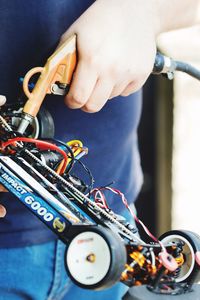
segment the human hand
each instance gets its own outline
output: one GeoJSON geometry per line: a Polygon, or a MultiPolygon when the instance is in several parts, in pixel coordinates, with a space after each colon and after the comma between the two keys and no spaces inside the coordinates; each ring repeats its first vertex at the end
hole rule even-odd
{"type": "Polygon", "coordinates": [[[96,112],[100,110],[108,100],[119,95],[126,96],[140,89],[148,77],[152,70],[154,62],[156,50],[156,33],[157,29],[156,16],[156,9],[154,9],[154,1],[150,0],[97,0],[61,37],[61,43],[63,42],[73,34],[77,34],[78,63],[69,92],[65,100],[66,104],[71,108],[80,108],[87,112],[96,112]]]}
{"type": "Polygon", "coordinates": [[[0,218],[3,218],[6,214],[6,210],[4,206],[0,205],[0,218]]]}
{"type": "MultiPolygon", "coordinates": [[[[6,211],[5,207],[0,204],[0,218],[4,217],[6,215],[6,211]]],[[[5,96],[1,95],[0,96],[0,106],[4,105],[6,101],[6,100],[5,96]]],[[[7,191],[1,184],[0,187],[0,192],[7,192],[7,191]]]]}

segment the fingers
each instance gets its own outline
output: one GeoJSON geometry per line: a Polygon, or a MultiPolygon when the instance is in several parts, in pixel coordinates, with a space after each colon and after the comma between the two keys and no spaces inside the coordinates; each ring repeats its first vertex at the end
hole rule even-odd
{"type": "Polygon", "coordinates": [[[91,68],[87,68],[85,64],[81,62],[78,66],[75,74],[73,80],[69,93],[66,97],[65,102],[70,108],[75,109],[81,109],[86,112],[92,113],[97,112],[105,105],[108,99],[111,99],[120,95],[127,96],[136,91],[141,87],[141,83],[135,81],[127,80],[114,85],[114,80],[108,76],[104,76],[97,78],[97,74],[95,70],[91,68]]]}
{"type": "Polygon", "coordinates": [[[6,213],[6,210],[4,206],[0,205],[0,218],[1,218],[5,217],[6,213]]]}
{"type": "Polygon", "coordinates": [[[113,89],[113,83],[107,78],[108,79],[104,78],[103,79],[99,79],[91,95],[86,103],[82,108],[83,111],[91,113],[96,112],[97,112],[102,109],[102,108],[110,97],[111,93],[113,89]]]}
{"type": "Polygon", "coordinates": [[[6,101],[6,97],[4,95],[0,95],[0,106],[3,106],[4,105],[6,101]]]}
{"type": "Polygon", "coordinates": [[[0,184],[0,192],[8,192],[8,191],[4,186],[0,184]]]}
{"type": "Polygon", "coordinates": [[[73,81],[68,94],[66,97],[65,102],[70,108],[75,109],[80,108],[84,111],[90,113],[99,111],[105,104],[110,97],[113,89],[113,84],[109,77],[104,76],[103,78],[97,77],[97,73],[94,67],[89,67],[89,65],[82,62],[79,62],[78,66],[73,78],[73,81]]]}
{"type": "Polygon", "coordinates": [[[127,82],[122,82],[124,83],[121,83],[117,85],[115,85],[113,89],[109,99],[111,99],[120,95],[122,95],[123,92],[126,88],[128,84],[127,82]]]}
{"type": "Polygon", "coordinates": [[[144,75],[143,79],[132,81],[130,81],[130,82],[126,87],[121,93],[121,95],[126,97],[127,96],[128,96],[133,93],[137,91],[142,87],[146,80],[148,76],[149,75],[144,75]]]}
{"type": "Polygon", "coordinates": [[[65,99],[65,102],[68,106],[69,107],[73,109],[81,108],[86,104],[92,93],[97,81],[97,74],[94,68],[91,68],[84,63],[80,61],[78,64],[77,68],[73,77],[73,80],[68,94],[65,99]]]}

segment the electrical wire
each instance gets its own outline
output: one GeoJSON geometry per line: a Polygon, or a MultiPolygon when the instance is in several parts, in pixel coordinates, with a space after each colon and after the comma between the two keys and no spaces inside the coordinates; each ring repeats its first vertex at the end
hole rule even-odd
{"type": "Polygon", "coordinates": [[[196,68],[189,64],[181,61],[175,60],[162,54],[158,52],[157,53],[155,59],[154,65],[152,73],[155,74],[166,74],[168,75],[168,79],[173,79],[175,71],[180,71],[185,73],[197,79],[198,80],[200,80],[200,71],[196,68]]]}
{"type": "MultiPolygon", "coordinates": [[[[67,172],[69,173],[72,169],[75,162],[88,153],[88,149],[85,147],[83,147],[83,143],[79,140],[72,140],[66,143],[63,142],[59,140],[55,139],[50,139],[53,141],[63,146],[69,151],[70,155],[70,157],[68,154],[68,159],[67,172]],[[75,159],[76,157],[76,161],[75,159]]],[[[58,167],[57,172],[59,172],[59,170],[63,164],[63,162],[61,161],[58,167]]]]}
{"type": "Polygon", "coordinates": [[[200,71],[191,65],[184,62],[178,61],[174,61],[175,63],[175,69],[176,71],[180,71],[186,73],[195,78],[199,80],[200,80],[200,71]]]}
{"type": "Polygon", "coordinates": [[[88,153],[88,148],[84,147],[83,148],[83,143],[79,140],[72,140],[70,141],[69,141],[66,143],[72,150],[74,154],[74,158],[75,156],[78,160],[77,156],[83,152],[83,155],[88,153]]]}
{"type": "Polygon", "coordinates": [[[136,222],[140,224],[146,233],[154,242],[159,243],[161,247],[164,252],[168,252],[167,251],[165,247],[162,242],[157,239],[150,231],[147,227],[136,215],[128,204],[128,203],[123,193],[117,189],[109,187],[102,187],[104,188],[99,188],[100,191],[104,190],[108,190],[120,196],[122,201],[125,206],[129,211],[132,216],[136,222]]]}
{"type": "Polygon", "coordinates": [[[70,146],[67,145],[67,143],[65,143],[57,139],[54,138],[50,140],[54,142],[55,142],[63,146],[67,149],[70,154],[70,157],[68,153],[68,157],[67,172],[69,173],[73,167],[74,163],[74,153],[70,147],[70,146]]]}
{"type": "Polygon", "coordinates": [[[12,139],[11,139],[6,142],[3,142],[2,144],[2,148],[4,149],[10,145],[14,144],[17,142],[21,142],[32,143],[36,145],[36,147],[42,150],[51,150],[59,152],[63,157],[64,158],[64,162],[60,172],[60,174],[62,174],[64,173],[67,166],[68,161],[68,157],[66,153],[66,152],[61,149],[56,145],[42,140],[40,140],[29,138],[21,137],[17,137],[12,139]]]}
{"type": "Polygon", "coordinates": [[[104,193],[101,192],[103,191],[99,190],[101,189],[95,188],[91,191],[90,196],[91,194],[94,198],[96,204],[97,202],[98,206],[100,206],[102,208],[107,209],[109,208],[107,203],[106,200],[104,193]]]}
{"type": "Polygon", "coordinates": [[[94,177],[92,173],[88,167],[81,161],[78,159],[78,161],[75,157],[75,161],[81,165],[84,170],[88,173],[90,180],[90,184],[88,186],[89,191],[88,194],[89,196],[91,193],[92,188],[93,190],[93,186],[95,182],[94,177]]]}

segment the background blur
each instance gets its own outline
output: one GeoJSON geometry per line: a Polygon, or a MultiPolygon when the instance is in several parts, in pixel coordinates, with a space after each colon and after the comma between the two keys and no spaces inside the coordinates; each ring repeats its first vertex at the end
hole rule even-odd
{"type": "MultiPolygon", "coordinates": [[[[175,77],[174,81],[169,81],[161,76],[151,76],[146,85],[144,91],[144,106],[142,119],[139,130],[140,144],[144,174],[144,185],[137,204],[139,215],[153,232],[159,236],[162,232],[172,229],[186,229],[195,231],[200,234],[200,152],[200,82],[184,74],[177,73],[175,77]]],[[[160,36],[159,41],[159,49],[165,54],[170,56],[175,59],[188,62],[200,68],[200,27],[196,26],[192,28],[171,32],[160,36]]]]}

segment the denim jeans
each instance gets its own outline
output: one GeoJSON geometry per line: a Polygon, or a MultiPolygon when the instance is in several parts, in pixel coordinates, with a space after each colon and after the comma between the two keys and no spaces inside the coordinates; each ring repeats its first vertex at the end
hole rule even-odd
{"type": "Polygon", "coordinates": [[[48,243],[21,248],[9,249],[0,249],[0,300],[61,300],[96,300],[100,299],[111,300],[120,300],[126,292],[128,288],[120,282],[108,289],[101,291],[93,291],[82,289],[74,285],[68,277],[67,277],[64,265],[64,254],[66,246],[60,241],[53,241],[48,243]]]}

